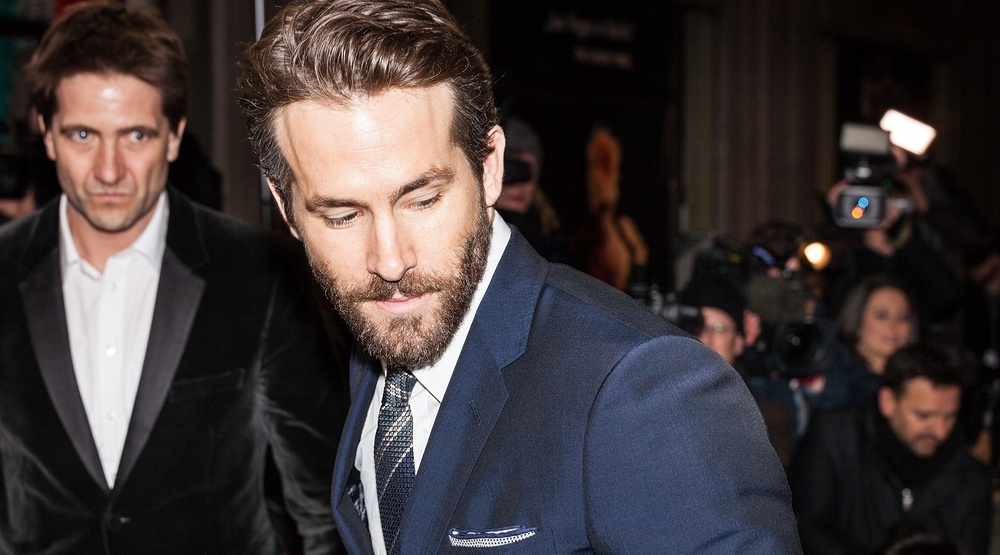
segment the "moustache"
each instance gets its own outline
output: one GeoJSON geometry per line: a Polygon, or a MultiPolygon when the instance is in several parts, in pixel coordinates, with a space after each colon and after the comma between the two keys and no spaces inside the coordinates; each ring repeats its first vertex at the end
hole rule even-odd
{"type": "Polygon", "coordinates": [[[351,289],[342,295],[345,299],[353,302],[386,301],[398,295],[406,297],[414,297],[429,293],[440,292],[445,288],[446,284],[438,278],[416,274],[407,273],[398,281],[387,281],[376,275],[372,275],[368,283],[351,289]]]}

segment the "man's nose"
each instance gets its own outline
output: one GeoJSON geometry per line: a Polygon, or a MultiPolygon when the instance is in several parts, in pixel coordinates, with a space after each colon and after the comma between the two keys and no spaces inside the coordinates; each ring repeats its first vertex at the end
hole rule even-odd
{"type": "Polygon", "coordinates": [[[119,146],[115,141],[103,141],[99,148],[95,162],[94,173],[97,180],[102,183],[108,185],[112,185],[117,183],[124,177],[124,165],[119,146]]]}
{"type": "Polygon", "coordinates": [[[416,265],[416,257],[409,232],[397,222],[393,216],[375,218],[371,233],[367,259],[367,270],[371,273],[377,275],[386,281],[393,282],[399,281],[405,273],[416,265]]]}
{"type": "Polygon", "coordinates": [[[954,426],[954,422],[946,419],[940,419],[934,421],[932,424],[932,432],[935,438],[943,442],[949,437],[954,426]]]}

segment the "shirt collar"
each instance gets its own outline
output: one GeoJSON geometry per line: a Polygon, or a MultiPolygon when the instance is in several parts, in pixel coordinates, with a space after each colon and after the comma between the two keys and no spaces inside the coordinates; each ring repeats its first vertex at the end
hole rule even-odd
{"type": "MultiPolygon", "coordinates": [[[[169,212],[166,191],[162,191],[159,196],[151,220],[139,237],[126,249],[113,256],[135,251],[148,261],[158,273],[166,245],[166,236],[169,212]]],[[[62,193],[59,203],[59,221],[60,259],[62,275],[66,275],[67,269],[76,264],[81,264],[85,268],[92,268],[80,255],[68,226],[67,214],[68,206],[68,197],[62,193]]]]}
{"type": "Polygon", "coordinates": [[[414,374],[421,386],[439,401],[443,398],[453,373],[479,306],[487,291],[490,283],[511,236],[511,230],[499,214],[494,211],[493,216],[491,242],[484,275],[477,288],[467,312],[450,343],[438,361],[430,366],[414,370],[414,374]]]}

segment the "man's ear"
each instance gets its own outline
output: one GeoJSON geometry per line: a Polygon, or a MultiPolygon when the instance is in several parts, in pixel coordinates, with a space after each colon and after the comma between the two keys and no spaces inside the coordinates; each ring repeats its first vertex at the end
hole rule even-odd
{"type": "Polygon", "coordinates": [[[175,162],[179,155],[179,150],[186,124],[186,118],[181,118],[178,123],[176,130],[171,130],[168,132],[167,143],[167,158],[168,162],[175,162]]]}
{"type": "Polygon", "coordinates": [[[878,404],[880,412],[887,420],[896,412],[897,401],[895,392],[891,389],[887,387],[881,387],[878,391],[878,404]]]}
{"type": "Polygon", "coordinates": [[[292,235],[297,239],[302,240],[295,226],[291,224],[287,214],[287,208],[284,204],[282,196],[281,196],[271,178],[266,178],[269,189],[282,216],[292,235]]]}
{"type": "Polygon", "coordinates": [[[37,117],[38,128],[42,135],[47,155],[50,160],[55,161],[56,157],[55,148],[51,130],[47,128],[43,117],[40,113],[37,117]]]}
{"type": "Polygon", "coordinates": [[[498,124],[490,132],[490,143],[492,150],[483,162],[483,178],[484,196],[486,205],[491,207],[495,204],[501,193],[504,166],[503,162],[506,142],[504,132],[498,124]]]}

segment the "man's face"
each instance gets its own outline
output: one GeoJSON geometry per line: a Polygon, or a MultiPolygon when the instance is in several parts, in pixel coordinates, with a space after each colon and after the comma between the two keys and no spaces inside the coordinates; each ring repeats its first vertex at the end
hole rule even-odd
{"type": "Polygon", "coordinates": [[[152,216],[152,209],[166,184],[169,162],[176,159],[184,126],[181,120],[175,133],[162,111],[161,96],[157,89],[135,77],[117,74],[82,73],[63,79],[56,89],[57,107],[49,127],[44,129],[44,141],[48,155],[55,163],[60,184],[69,201],[68,220],[73,233],[124,234],[137,238],[152,216]]]}
{"type": "Polygon", "coordinates": [[[729,364],[733,364],[744,348],[744,342],[732,317],[724,311],[713,307],[701,307],[701,313],[704,320],[704,327],[699,335],[699,339],[722,356],[729,364]]]}
{"type": "Polygon", "coordinates": [[[961,393],[960,387],[956,385],[935,386],[929,379],[918,377],[908,381],[898,399],[892,390],[885,388],[879,389],[879,407],[896,436],[918,457],[931,457],[941,444],[947,440],[955,425],[959,408],[961,393]]]}
{"type": "Polygon", "coordinates": [[[492,206],[500,193],[504,139],[499,127],[494,128],[493,151],[482,166],[483,185],[474,175],[461,149],[451,141],[452,94],[445,85],[424,88],[396,89],[343,106],[304,100],[285,107],[275,119],[277,141],[295,177],[292,206],[281,206],[283,213],[294,213],[295,234],[303,240],[315,276],[364,347],[389,365],[415,368],[428,365],[440,357],[461,322],[485,268],[491,232],[492,206]]]}

